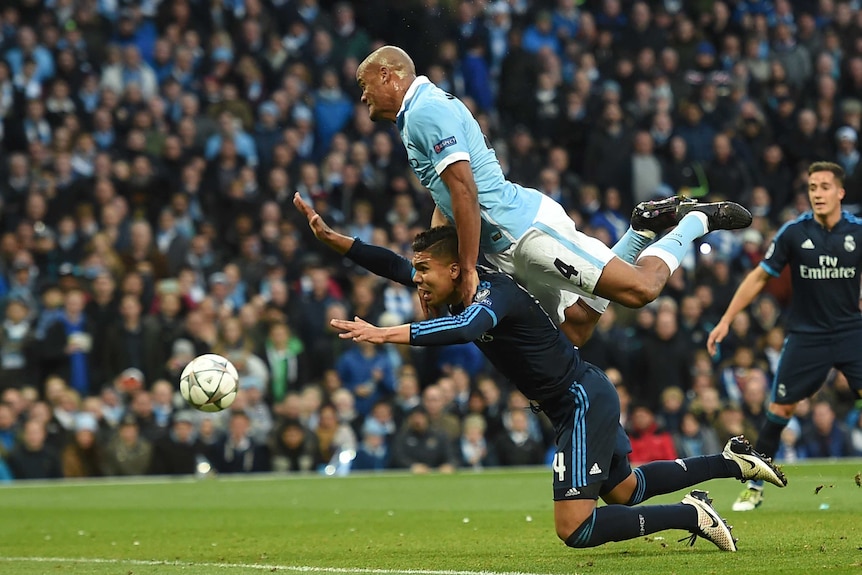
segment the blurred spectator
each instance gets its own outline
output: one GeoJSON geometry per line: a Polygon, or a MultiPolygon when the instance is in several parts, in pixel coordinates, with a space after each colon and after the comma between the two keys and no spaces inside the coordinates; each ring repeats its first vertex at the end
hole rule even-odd
{"type": "Polygon", "coordinates": [[[713,424],[715,430],[720,444],[723,445],[732,437],[741,435],[756,437],[758,430],[747,421],[743,412],[739,404],[732,401],[727,401],[722,406],[713,424]]]}
{"type": "Polygon", "coordinates": [[[379,348],[368,342],[358,342],[339,357],[336,363],[336,367],[343,386],[354,393],[357,397],[356,410],[363,415],[367,415],[374,403],[380,399],[393,394],[395,390],[394,369],[388,356],[383,349],[379,348]]]}
{"type": "Polygon", "coordinates": [[[85,394],[96,392],[100,382],[92,381],[92,328],[84,313],[85,295],[83,291],[76,289],[66,292],[63,315],[49,327],[43,341],[39,346],[39,355],[42,361],[43,374],[57,373],[69,381],[70,385],[80,393],[85,394]]]}
{"type": "Polygon", "coordinates": [[[834,409],[828,401],[815,400],[811,408],[812,414],[811,425],[805,428],[800,439],[803,448],[808,457],[821,458],[846,457],[853,454],[853,448],[847,428],[841,422],[837,420],[834,409]]]}
{"type": "Polygon", "coordinates": [[[104,458],[103,467],[106,476],[122,476],[141,475],[146,474],[150,466],[153,448],[151,443],[140,436],[137,420],[134,416],[128,415],[120,421],[115,435],[108,443],[104,450],[104,458]]]}
{"type": "Polygon", "coordinates": [[[398,434],[392,440],[390,453],[391,457],[390,462],[392,467],[398,469],[409,469],[412,473],[422,474],[434,471],[445,473],[452,473],[457,465],[457,456],[452,443],[443,433],[430,427],[430,421],[425,410],[420,406],[409,413],[405,422],[398,434]]]}
{"type": "Polygon", "coordinates": [[[437,384],[429,386],[422,392],[422,400],[421,404],[428,417],[431,428],[441,432],[453,442],[456,442],[462,433],[460,418],[449,411],[449,405],[442,385],[443,377],[437,384]]]}
{"type": "Polygon", "coordinates": [[[292,335],[290,326],[283,322],[275,322],[270,325],[263,352],[258,354],[265,360],[271,377],[269,388],[265,396],[269,403],[274,404],[281,401],[288,390],[296,390],[306,379],[304,361],[304,347],[300,339],[292,335]]]}
{"type": "Polygon", "coordinates": [[[543,444],[532,436],[529,429],[529,420],[527,412],[521,409],[516,409],[508,412],[508,423],[497,439],[494,448],[499,464],[505,466],[537,465],[544,461],[545,451],[543,444]]]}
{"type": "Polygon", "coordinates": [[[722,448],[714,431],[711,426],[703,425],[693,413],[687,412],[683,414],[679,430],[673,434],[675,450],[680,458],[684,458],[714,454],[720,452],[722,448]]]}
{"type": "Polygon", "coordinates": [[[37,371],[33,361],[35,350],[32,349],[33,335],[32,315],[27,301],[22,299],[10,299],[5,305],[5,318],[0,330],[0,390],[13,386],[18,387],[35,383],[37,379],[37,371]]]}
{"type": "Polygon", "coordinates": [[[340,454],[344,451],[355,452],[357,445],[356,435],[350,425],[340,421],[335,406],[330,403],[323,403],[317,411],[318,419],[314,432],[317,437],[317,443],[320,454],[320,459],[325,462],[330,462],[334,465],[338,464],[340,454]]]}
{"type": "Polygon", "coordinates": [[[14,409],[9,403],[0,402],[0,455],[5,459],[15,446],[19,430],[19,426],[14,409]]]}
{"type": "Polygon", "coordinates": [[[188,410],[175,413],[170,431],[167,435],[156,440],[153,444],[153,450],[149,473],[157,475],[185,475],[195,473],[199,458],[204,452],[203,446],[196,436],[194,417],[188,410]]]}
{"type": "Polygon", "coordinates": [[[664,389],[674,386],[680,389],[688,389],[690,385],[690,367],[691,359],[690,348],[679,329],[676,313],[672,311],[663,311],[656,314],[655,330],[646,337],[638,359],[638,380],[634,393],[637,398],[657,409],[657,400],[664,389]]]}
{"type": "Polygon", "coordinates": [[[261,472],[270,470],[270,457],[269,452],[265,444],[259,444],[252,435],[251,422],[249,417],[244,411],[232,410],[229,418],[227,435],[222,439],[216,442],[207,450],[208,458],[215,470],[220,473],[261,472]]]}
{"type": "Polygon", "coordinates": [[[6,460],[14,479],[46,479],[63,477],[63,470],[59,454],[46,445],[46,431],[44,422],[35,419],[26,421],[23,427],[20,442],[9,454],[6,460]]]}
{"type": "Polygon", "coordinates": [[[296,419],[287,419],[276,430],[271,450],[272,458],[272,470],[278,472],[304,472],[313,471],[323,463],[317,445],[316,436],[311,432],[296,419]]]}
{"type": "Polygon", "coordinates": [[[75,419],[74,434],[71,441],[64,449],[61,455],[63,477],[95,477],[104,475],[104,466],[102,449],[97,440],[97,434],[98,427],[96,419],[88,413],[79,413],[75,419]]]}
{"type": "Polygon", "coordinates": [[[659,460],[673,460],[677,458],[677,454],[671,434],[660,428],[652,411],[647,405],[636,405],[631,411],[631,424],[629,434],[632,446],[632,451],[629,457],[633,464],[641,464],[659,460]]]}
{"type": "Polygon", "coordinates": [[[380,471],[387,468],[389,455],[388,444],[388,434],[386,428],[374,419],[368,419],[362,427],[361,434],[361,440],[351,467],[352,470],[361,471],[369,470],[380,471]]]}
{"type": "Polygon", "coordinates": [[[464,419],[463,426],[463,431],[459,441],[459,449],[462,467],[471,468],[475,470],[479,470],[495,463],[490,448],[485,438],[486,424],[481,415],[477,414],[471,414],[464,419]]]}
{"type": "Polygon", "coordinates": [[[108,378],[113,378],[125,369],[132,367],[140,370],[144,374],[145,382],[149,385],[164,374],[165,357],[162,336],[152,317],[144,317],[141,301],[134,295],[125,295],[120,299],[119,312],[119,321],[107,330],[105,344],[102,352],[108,378]]]}

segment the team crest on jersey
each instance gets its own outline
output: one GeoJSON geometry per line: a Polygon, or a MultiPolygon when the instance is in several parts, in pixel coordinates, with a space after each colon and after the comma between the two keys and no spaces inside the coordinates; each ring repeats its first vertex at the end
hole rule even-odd
{"type": "Polygon", "coordinates": [[[488,289],[481,289],[475,294],[474,298],[474,302],[481,302],[487,299],[487,298],[490,294],[490,290],[488,289]]]}
{"type": "Polygon", "coordinates": [[[772,242],[771,242],[766,252],[764,257],[765,259],[769,259],[773,254],[774,253],[775,245],[774,241],[772,242]]]}
{"type": "Polygon", "coordinates": [[[435,153],[439,153],[446,148],[453,145],[457,143],[456,139],[453,135],[449,137],[444,139],[439,142],[433,146],[435,153]]]}
{"type": "Polygon", "coordinates": [[[844,249],[849,252],[855,251],[856,247],[855,241],[853,235],[846,235],[844,239],[844,249]]]}

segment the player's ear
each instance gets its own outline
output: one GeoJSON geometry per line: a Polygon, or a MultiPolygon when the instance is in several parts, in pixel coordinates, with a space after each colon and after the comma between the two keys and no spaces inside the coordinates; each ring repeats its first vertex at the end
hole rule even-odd
{"type": "Polygon", "coordinates": [[[450,264],[449,269],[451,279],[456,280],[460,275],[460,265],[457,261],[450,264]]]}

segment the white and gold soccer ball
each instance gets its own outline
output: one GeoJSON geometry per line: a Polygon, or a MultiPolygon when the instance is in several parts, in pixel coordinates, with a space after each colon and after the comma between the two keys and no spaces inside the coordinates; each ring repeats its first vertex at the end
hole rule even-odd
{"type": "Polygon", "coordinates": [[[192,407],[205,412],[217,412],[227,408],[234,402],[237,393],[239,381],[238,373],[234,365],[225,357],[215,354],[204,354],[193,359],[184,369],[180,377],[180,391],[182,396],[192,407]]]}

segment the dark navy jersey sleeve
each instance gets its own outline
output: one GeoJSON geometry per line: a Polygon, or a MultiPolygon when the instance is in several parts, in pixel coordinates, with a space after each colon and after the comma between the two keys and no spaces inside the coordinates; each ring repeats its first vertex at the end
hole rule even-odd
{"type": "Polygon", "coordinates": [[[410,329],[410,344],[417,346],[435,346],[468,343],[477,339],[495,324],[494,318],[487,308],[473,304],[469,306],[457,315],[411,323],[410,329]]]}
{"type": "Polygon", "coordinates": [[[507,316],[510,305],[511,295],[506,293],[505,284],[495,284],[484,279],[479,284],[472,303],[462,311],[450,317],[432,319],[411,324],[411,345],[428,346],[471,342],[478,339],[488,331],[496,327],[501,320],[507,316]]]}
{"type": "Polygon", "coordinates": [[[366,244],[356,237],[353,244],[344,256],[350,260],[378,276],[384,277],[410,287],[414,286],[413,278],[415,271],[412,264],[409,260],[390,250],[382,247],[366,244]]]}

